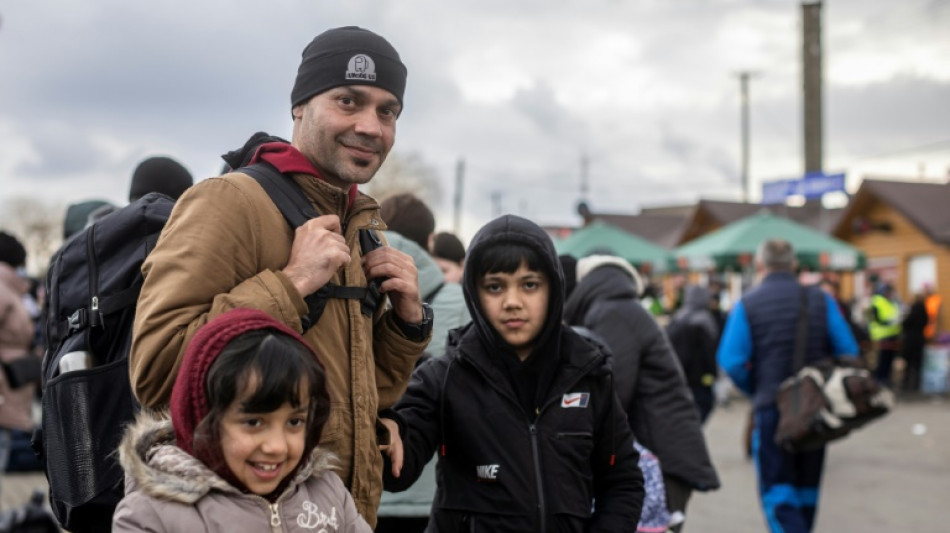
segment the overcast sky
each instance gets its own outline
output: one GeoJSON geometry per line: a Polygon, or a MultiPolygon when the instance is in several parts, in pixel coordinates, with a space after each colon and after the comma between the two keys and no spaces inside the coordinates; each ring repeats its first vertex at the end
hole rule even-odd
{"type": "MultiPolygon", "coordinates": [[[[403,114],[399,120],[394,153],[419,156],[442,177],[444,202],[436,207],[441,229],[450,229],[456,161],[466,160],[464,238],[492,216],[492,192],[501,191],[501,207],[544,223],[576,224],[582,155],[589,157],[590,203],[594,211],[634,213],[643,207],[691,202],[699,198],[740,199],[739,71],[751,70],[751,177],[757,191],[760,181],[799,177],[802,171],[800,71],[801,2],[789,0],[464,0],[332,1],[164,0],[160,2],[0,0],[0,201],[27,195],[62,204],[93,197],[123,203],[133,167],[146,156],[162,154],[178,158],[199,179],[218,173],[221,153],[240,145],[257,130],[290,137],[289,95],[302,49],[317,34],[331,27],[354,24],[377,31],[393,43],[410,70],[403,114]]],[[[824,4],[825,169],[848,171],[849,187],[856,188],[863,174],[947,179],[950,162],[950,0],[830,0],[824,4]]]]}

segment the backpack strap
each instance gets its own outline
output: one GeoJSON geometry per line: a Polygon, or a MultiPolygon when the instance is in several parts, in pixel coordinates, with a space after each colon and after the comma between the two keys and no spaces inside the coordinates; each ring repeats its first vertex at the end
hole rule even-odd
{"type": "MultiPolygon", "coordinates": [[[[290,226],[295,229],[301,226],[311,219],[319,216],[319,212],[310,204],[302,188],[292,179],[282,173],[269,163],[262,161],[234,170],[252,177],[258,182],[278,208],[290,226]]],[[[317,291],[303,298],[308,306],[308,314],[300,318],[304,333],[318,322],[324,311],[328,298],[351,299],[361,300],[363,313],[371,317],[381,299],[378,294],[373,298],[374,291],[366,287],[341,286],[333,283],[328,283],[317,291]],[[368,306],[368,300],[376,305],[368,306]]],[[[362,235],[365,230],[361,230],[361,251],[366,253],[362,235]]]]}
{"type": "Polygon", "coordinates": [[[305,193],[297,183],[280,172],[272,165],[263,161],[235,170],[253,178],[258,182],[269,196],[293,229],[300,227],[309,220],[320,216],[319,212],[307,201],[305,193]]]}
{"type": "Polygon", "coordinates": [[[808,291],[806,287],[800,287],[800,299],[799,308],[796,325],[796,337],[793,354],[793,375],[797,374],[805,365],[805,356],[808,337],[808,291]]]}

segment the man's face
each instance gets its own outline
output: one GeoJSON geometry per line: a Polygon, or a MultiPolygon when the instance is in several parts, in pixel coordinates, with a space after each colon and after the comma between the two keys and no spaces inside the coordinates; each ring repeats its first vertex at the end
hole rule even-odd
{"type": "Polygon", "coordinates": [[[370,86],[352,85],[334,88],[314,96],[307,102],[293,109],[294,124],[293,145],[313,163],[329,183],[342,188],[369,182],[384,161],[394,143],[396,121],[401,111],[399,101],[386,90],[370,86]]]}
{"type": "Polygon", "coordinates": [[[527,263],[523,262],[514,273],[486,273],[479,282],[478,291],[481,307],[490,324],[513,349],[522,361],[530,356],[534,341],[543,329],[547,316],[550,287],[547,277],[544,273],[528,269],[527,263]]]}

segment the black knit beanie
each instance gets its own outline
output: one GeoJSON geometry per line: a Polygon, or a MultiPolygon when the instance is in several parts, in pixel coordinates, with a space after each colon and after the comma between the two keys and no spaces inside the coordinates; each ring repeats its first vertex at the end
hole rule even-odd
{"type": "Polygon", "coordinates": [[[152,192],[158,192],[176,200],[193,184],[193,177],[187,169],[176,161],[168,157],[161,156],[147,158],[139,164],[133,172],[131,185],[129,193],[129,201],[133,202],[145,195],[152,192]]]}
{"type": "Polygon", "coordinates": [[[461,264],[465,258],[466,251],[464,246],[458,237],[451,233],[445,232],[440,232],[433,237],[431,253],[434,257],[451,261],[461,264]]]}
{"type": "Polygon", "coordinates": [[[407,70],[396,51],[386,39],[368,30],[354,26],[330,29],[319,35],[304,49],[296,80],[291,95],[292,108],[304,103],[314,96],[332,88],[345,85],[370,85],[379,87],[390,92],[402,103],[407,74],[407,70]]]}
{"type": "Polygon", "coordinates": [[[26,262],[26,250],[20,241],[12,235],[0,230],[0,263],[5,263],[14,268],[18,268],[24,266],[26,262]]]}
{"type": "Polygon", "coordinates": [[[389,230],[394,231],[402,236],[415,242],[424,250],[428,250],[428,240],[435,228],[435,220],[432,212],[424,202],[411,193],[401,193],[386,198],[380,204],[380,215],[386,223],[389,230]]]}

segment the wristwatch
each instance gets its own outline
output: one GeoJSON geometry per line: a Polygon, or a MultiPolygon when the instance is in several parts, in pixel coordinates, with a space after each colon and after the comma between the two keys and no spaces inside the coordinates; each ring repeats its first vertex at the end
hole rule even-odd
{"type": "Polygon", "coordinates": [[[399,315],[394,313],[394,319],[401,332],[410,340],[415,342],[419,342],[426,339],[432,331],[434,314],[430,306],[426,303],[422,303],[423,314],[423,318],[420,323],[412,324],[406,322],[399,317],[399,315]]]}

